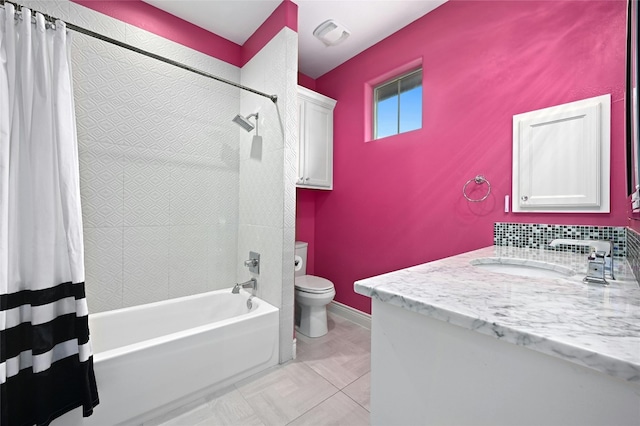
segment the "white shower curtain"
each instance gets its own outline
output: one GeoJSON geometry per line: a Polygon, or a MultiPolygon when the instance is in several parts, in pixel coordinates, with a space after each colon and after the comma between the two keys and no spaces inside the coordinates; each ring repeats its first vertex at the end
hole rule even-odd
{"type": "Polygon", "coordinates": [[[70,39],[63,22],[57,22],[52,30],[39,13],[33,17],[29,9],[23,8],[19,17],[12,4],[7,3],[0,10],[0,404],[1,426],[44,424],[77,407],[83,407],[83,414],[88,417],[98,402],[88,324],[88,313],[84,288],[83,248],[77,147],[70,61],[70,39]]]}

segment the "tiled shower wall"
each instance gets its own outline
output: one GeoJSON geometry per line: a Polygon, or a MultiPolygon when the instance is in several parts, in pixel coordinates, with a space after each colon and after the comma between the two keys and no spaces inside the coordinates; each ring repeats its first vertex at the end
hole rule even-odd
{"type": "Polygon", "coordinates": [[[261,254],[261,272],[258,278],[258,295],[280,309],[280,361],[286,361],[292,356],[296,149],[297,143],[297,33],[286,27],[241,69],[68,1],[23,1],[19,3],[135,46],[262,91],[278,95],[278,103],[205,78],[88,37],[73,33],[74,42],[72,55],[79,145],[85,245],[86,286],[90,313],[99,312],[227,287],[252,276],[243,265],[250,249],[261,254]],[[262,146],[252,145],[252,136],[230,122],[237,113],[247,114],[260,111],[259,131],[263,138],[262,146]]]}
{"type": "Polygon", "coordinates": [[[292,357],[294,287],[295,193],[296,157],[298,131],[297,90],[298,34],[291,29],[284,28],[255,56],[242,68],[241,75],[242,84],[279,96],[277,104],[249,93],[242,93],[240,108],[243,115],[259,112],[258,132],[262,137],[262,144],[252,141],[253,132],[249,134],[240,129],[240,207],[237,273],[240,280],[248,279],[251,275],[243,264],[252,250],[261,254],[261,275],[254,275],[258,281],[257,295],[280,309],[280,361],[284,362],[292,357]]]}
{"type": "MultiPolygon", "coordinates": [[[[239,204],[239,132],[231,120],[240,109],[240,95],[237,89],[80,34],[72,33],[73,41],[72,58],[79,148],[84,230],[87,300],[92,313],[182,296],[230,286],[236,281],[239,204]]],[[[240,81],[240,69],[74,3],[40,1],[24,3],[34,8],[130,44],[185,63],[233,81],[240,81]]]]}

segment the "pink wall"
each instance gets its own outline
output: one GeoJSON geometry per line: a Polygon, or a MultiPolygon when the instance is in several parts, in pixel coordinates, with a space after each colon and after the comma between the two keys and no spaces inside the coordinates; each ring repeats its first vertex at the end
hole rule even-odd
{"type": "Polygon", "coordinates": [[[300,72],[298,72],[298,83],[299,85],[314,91],[316,90],[316,80],[300,72]]]}
{"type": "Polygon", "coordinates": [[[352,292],[355,280],[491,245],[494,221],[627,226],[624,143],[625,1],[451,1],[316,80],[317,91],[338,100],[334,116],[334,190],[315,194],[315,274],[334,281],[337,301],[370,313],[370,300],[352,292]],[[512,115],[585,98],[612,93],[612,175],[611,214],[504,214],[504,196],[511,193],[512,115]],[[393,68],[423,58],[424,81],[423,129],[365,144],[365,84],[393,68]],[[491,182],[494,191],[484,203],[468,203],[461,194],[462,185],[480,172],[491,182]]]}
{"type": "Polygon", "coordinates": [[[256,54],[274,37],[275,37],[282,28],[287,27],[297,32],[297,22],[298,14],[297,10],[298,6],[290,0],[284,0],[244,44],[242,50],[242,65],[245,65],[256,54]]]}
{"type": "Polygon", "coordinates": [[[183,45],[241,68],[272,39],[282,28],[287,27],[297,32],[297,5],[290,0],[284,0],[249,38],[242,47],[228,40],[148,4],[140,0],[70,0],[76,3],[183,45]]]}
{"type": "Polygon", "coordinates": [[[150,32],[231,64],[239,67],[242,66],[242,50],[241,46],[168,13],[154,7],[140,0],[70,0],[76,3],[150,32]]]}
{"type": "Polygon", "coordinates": [[[296,241],[304,241],[308,243],[307,262],[307,266],[306,273],[312,275],[315,273],[315,195],[316,191],[307,189],[303,189],[297,188],[296,209],[296,241]]]}

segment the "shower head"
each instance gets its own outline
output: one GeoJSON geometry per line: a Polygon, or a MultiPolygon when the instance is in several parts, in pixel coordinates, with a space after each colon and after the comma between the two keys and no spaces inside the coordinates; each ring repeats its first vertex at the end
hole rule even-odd
{"type": "Polygon", "coordinates": [[[254,129],[255,126],[249,121],[249,118],[254,117],[255,117],[257,124],[258,117],[258,113],[253,113],[255,114],[250,114],[249,116],[245,117],[239,114],[235,116],[232,121],[237,124],[241,127],[248,132],[249,132],[254,129]]]}

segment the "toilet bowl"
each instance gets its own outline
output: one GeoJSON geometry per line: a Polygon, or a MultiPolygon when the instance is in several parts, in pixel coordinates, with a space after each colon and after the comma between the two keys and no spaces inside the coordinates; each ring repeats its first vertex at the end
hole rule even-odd
{"type": "Polygon", "coordinates": [[[296,304],[299,311],[299,324],[296,329],[301,333],[309,337],[319,337],[324,335],[328,332],[326,307],[333,299],[335,295],[335,291],[333,283],[327,279],[311,275],[306,275],[306,261],[308,244],[305,242],[296,242],[295,253],[296,254],[295,299],[296,304]]]}

